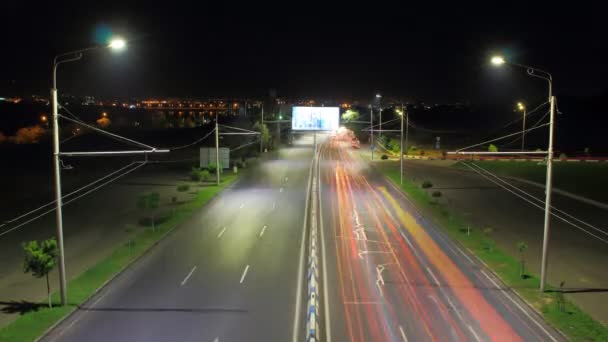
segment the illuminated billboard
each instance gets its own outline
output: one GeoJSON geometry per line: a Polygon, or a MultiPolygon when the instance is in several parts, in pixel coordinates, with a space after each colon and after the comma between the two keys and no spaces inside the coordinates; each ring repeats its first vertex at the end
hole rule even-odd
{"type": "Polygon", "coordinates": [[[339,127],[339,107],[299,107],[295,106],[292,111],[292,130],[311,130],[326,131],[337,130],[339,127]]]}

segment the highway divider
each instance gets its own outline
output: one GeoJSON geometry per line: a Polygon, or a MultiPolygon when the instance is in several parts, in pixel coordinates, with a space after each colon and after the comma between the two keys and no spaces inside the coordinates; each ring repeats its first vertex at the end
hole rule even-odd
{"type": "MultiPolygon", "coordinates": [[[[307,305],[306,341],[313,342],[319,341],[320,332],[319,331],[319,302],[318,298],[319,284],[319,266],[318,219],[318,180],[316,171],[312,180],[310,224],[310,231],[307,278],[308,282],[307,305]]],[[[313,170],[317,170],[318,154],[317,154],[313,163],[313,170]]]]}

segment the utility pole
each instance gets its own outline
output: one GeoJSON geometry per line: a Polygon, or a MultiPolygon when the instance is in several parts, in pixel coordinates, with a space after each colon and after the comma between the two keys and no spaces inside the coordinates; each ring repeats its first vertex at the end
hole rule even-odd
{"type": "Polygon", "coordinates": [[[404,117],[406,114],[403,105],[401,105],[401,117],[400,148],[400,184],[403,185],[403,169],[404,159],[403,155],[404,151],[404,137],[403,133],[404,129],[404,117]]]}
{"type": "Polygon", "coordinates": [[[59,155],[60,151],[59,146],[59,132],[58,109],[58,98],[56,86],[56,69],[58,64],[56,62],[53,71],[53,87],[51,90],[52,114],[53,126],[53,153],[54,175],[55,194],[56,204],[56,222],[57,238],[59,253],[59,270],[60,292],[61,302],[62,306],[67,305],[67,291],[66,280],[65,257],[63,235],[62,204],[61,172],[59,155]]]}
{"type": "Polygon", "coordinates": [[[373,160],[374,152],[374,142],[373,123],[373,109],[371,104],[369,105],[370,111],[370,127],[371,139],[370,143],[371,155],[371,160],[373,160]]]}
{"type": "Polygon", "coordinates": [[[407,155],[408,149],[408,140],[409,122],[409,112],[403,112],[406,114],[405,135],[405,152],[407,155]]]}
{"type": "Polygon", "coordinates": [[[260,153],[263,153],[263,138],[262,133],[264,122],[264,107],[262,103],[261,112],[260,130],[260,153]]]}
{"type": "Polygon", "coordinates": [[[548,245],[550,229],[551,207],[552,181],[552,174],[554,151],[553,147],[554,143],[554,127],[555,105],[555,96],[551,95],[550,100],[550,114],[549,137],[549,144],[547,154],[546,192],[544,225],[543,242],[541,266],[541,271],[540,290],[544,291],[546,283],[548,256],[548,245]]]}
{"type": "MultiPolygon", "coordinates": [[[[383,136],[382,135],[382,109],[380,105],[379,110],[379,137],[383,136]]],[[[382,142],[381,143],[382,145],[382,142]]]]}
{"type": "Polygon", "coordinates": [[[522,138],[521,150],[523,153],[524,149],[525,136],[526,124],[526,110],[527,110],[525,106],[523,108],[523,121],[522,138]]]}
{"type": "Polygon", "coordinates": [[[215,128],[215,136],[216,156],[216,183],[219,187],[220,183],[220,168],[219,147],[219,128],[218,124],[219,118],[219,113],[216,113],[215,128]]]}

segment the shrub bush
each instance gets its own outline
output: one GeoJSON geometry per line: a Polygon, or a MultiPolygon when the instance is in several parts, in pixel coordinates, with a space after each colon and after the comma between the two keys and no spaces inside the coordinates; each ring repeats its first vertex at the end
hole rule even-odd
{"type": "Polygon", "coordinates": [[[382,154],[381,159],[382,160],[387,160],[388,158],[389,157],[385,154],[382,154]]]}
{"type": "Polygon", "coordinates": [[[432,193],[432,197],[433,197],[437,198],[442,196],[442,193],[439,191],[435,191],[432,193]]]}
{"type": "Polygon", "coordinates": [[[566,154],[565,153],[561,153],[559,157],[560,160],[566,160],[568,158],[566,154]]]}
{"type": "Polygon", "coordinates": [[[193,181],[201,181],[201,171],[196,168],[193,168],[190,173],[190,179],[193,181]]]}
{"type": "Polygon", "coordinates": [[[180,192],[184,192],[189,190],[190,188],[191,187],[187,184],[182,184],[177,186],[177,191],[180,192]]]}
{"type": "Polygon", "coordinates": [[[210,177],[210,173],[207,169],[200,171],[200,180],[203,181],[208,181],[210,177]]]}
{"type": "MultiPolygon", "coordinates": [[[[216,164],[214,163],[210,163],[207,168],[210,174],[211,173],[215,173],[216,171],[216,164]]],[[[222,166],[220,163],[220,173],[222,173],[222,166]]]]}
{"type": "Polygon", "coordinates": [[[422,184],[422,188],[427,189],[432,187],[433,186],[432,182],[428,180],[424,180],[422,184]]]}

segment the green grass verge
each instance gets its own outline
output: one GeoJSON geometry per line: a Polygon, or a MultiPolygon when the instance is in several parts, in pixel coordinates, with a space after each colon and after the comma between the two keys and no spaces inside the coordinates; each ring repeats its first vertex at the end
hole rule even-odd
{"type": "MultiPolygon", "coordinates": [[[[501,250],[496,248],[491,236],[483,233],[483,227],[475,227],[468,222],[466,218],[450,211],[448,207],[435,201],[430,194],[434,189],[430,188],[428,192],[417,184],[408,179],[404,178],[404,183],[401,187],[424,213],[431,216],[437,225],[446,231],[449,236],[458,241],[482,260],[500,277],[505,284],[514,290],[544,316],[547,321],[559,329],[573,341],[608,341],[608,328],[593,319],[570,301],[564,298],[562,294],[557,292],[540,293],[538,290],[540,282],[538,277],[527,272],[528,278],[524,279],[520,276],[520,257],[508,254],[501,250]],[[466,227],[470,227],[470,235],[467,235],[466,227]],[[561,309],[559,303],[564,303],[561,309]]],[[[378,170],[394,182],[398,187],[400,178],[398,167],[394,163],[384,162],[374,162],[378,170]]]]}
{"type": "MultiPolygon", "coordinates": [[[[211,200],[214,196],[236,180],[237,176],[225,173],[220,186],[209,186],[202,189],[198,192],[195,198],[175,208],[169,218],[157,226],[154,233],[150,228],[133,235],[129,242],[119,247],[108,257],[90,268],[68,283],[68,291],[69,305],[64,307],[57,306],[51,309],[45,306],[41,306],[38,311],[32,311],[21,316],[0,330],[0,341],[14,342],[19,341],[33,341],[59,320],[76,309],[84,302],[105,282],[128,266],[134,260],[140,256],[176,226],[188,219],[200,208],[211,200]]],[[[55,306],[60,302],[58,293],[54,293],[52,298],[55,306]]]]}
{"type": "MultiPolygon", "coordinates": [[[[608,203],[608,193],[604,190],[608,188],[608,163],[602,162],[568,162],[560,161],[554,163],[553,172],[553,185],[557,188],[592,199],[603,202],[608,203]]],[[[476,164],[491,172],[504,176],[516,177],[543,184],[545,183],[546,175],[546,165],[538,162],[528,161],[475,161],[476,164]]],[[[456,163],[454,167],[469,169],[461,163],[456,163]]]]}

